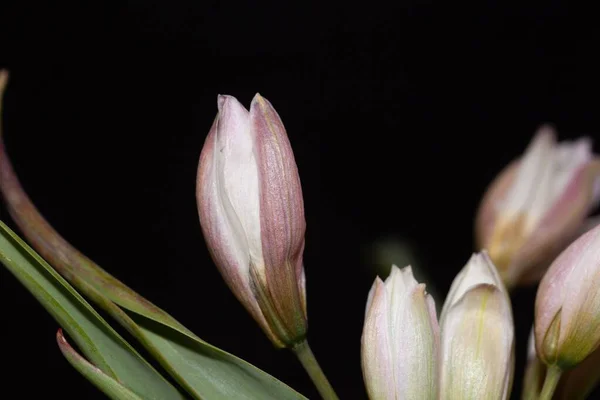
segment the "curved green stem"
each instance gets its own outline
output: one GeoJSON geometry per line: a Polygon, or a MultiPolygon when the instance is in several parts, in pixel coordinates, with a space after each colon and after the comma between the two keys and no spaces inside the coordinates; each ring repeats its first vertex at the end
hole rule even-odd
{"type": "Polygon", "coordinates": [[[552,399],[552,397],[562,374],[562,370],[556,366],[548,366],[542,390],[539,399],[542,400],[548,400],[552,399]]]}
{"type": "Polygon", "coordinates": [[[292,348],[292,350],[295,354],[315,385],[321,396],[325,400],[339,400],[339,399],[325,375],[318,363],[306,340],[305,340],[292,348]]]}

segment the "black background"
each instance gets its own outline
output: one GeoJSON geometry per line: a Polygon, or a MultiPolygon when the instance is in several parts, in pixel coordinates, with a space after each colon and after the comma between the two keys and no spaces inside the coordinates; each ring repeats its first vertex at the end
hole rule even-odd
{"type": "MultiPolygon", "coordinates": [[[[295,153],[303,185],[307,224],[305,260],[311,346],[342,399],[366,399],[360,367],[360,341],[365,301],[378,267],[389,261],[412,262],[440,305],[452,279],[473,252],[473,220],[478,202],[488,183],[505,164],[522,152],[540,123],[554,123],[563,139],[600,133],[597,14],[568,2],[457,2],[405,1],[383,6],[374,2],[313,4],[155,0],[108,2],[2,2],[0,6],[0,65],[11,70],[3,124],[6,145],[23,185],[43,214],[64,237],[111,273],[166,310],[202,338],[262,368],[309,397],[317,398],[316,391],[291,353],[275,350],[226,287],[209,257],[200,231],[194,195],[197,161],[205,137],[216,114],[216,97],[219,93],[235,95],[246,106],[257,91],[270,100],[284,120],[295,153]],[[408,254],[384,258],[373,250],[384,240],[411,249],[408,254]]],[[[98,392],[72,369],[62,357],[55,343],[56,323],[5,269],[0,269],[2,387],[23,391],[20,397],[103,398],[98,392]]],[[[535,288],[518,290],[513,297],[518,336],[514,399],[520,394],[526,340],[532,317],[535,288]]]]}

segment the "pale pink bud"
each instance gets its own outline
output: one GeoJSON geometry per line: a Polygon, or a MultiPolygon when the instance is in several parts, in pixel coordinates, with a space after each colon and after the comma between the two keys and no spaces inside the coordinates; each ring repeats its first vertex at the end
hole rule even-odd
{"type": "Polygon", "coordinates": [[[476,220],[476,235],[478,248],[486,248],[508,287],[536,282],[554,259],[576,236],[585,218],[600,200],[600,160],[592,153],[590,140],[585,138],[557,143],[554,130],[548,126],[542,126],[521,158],[508,165],[491,184],[482,201],[476,220]]]}
{"type": "Polygon", "coordinates": [[[514,368],[514,327],[510,302],[505,288],[495,267],[485,252],[472,256],[468,263],[453,281],[440,318],[441,340],[441,374],[440,389],[441,399],[507,399],[510,393],[514,368]]]}
{"type": "Polygon", "coordinates": [[[556,365],[562,369],[568,369],[578,364],[594,351],[600,343],[600,227],[596,227],[580,237],[558,256],[543,278],[538,288],[535,307],[535,342],[538,355],[546,364],[556,365]]]}
{"type": "Polygon", "coordinates": [[[209,251],[224,279],[236,296],[252,315],[277,347],[292,346],[304,339],[306,332],[306,308],[304,272],[302,258],[305,240],[305,224],[301,184],[292,149],[280,117],[269,102],[257,93],[252,102],[249,113],[233,96],[218,96],[219,112],[207,137],[200,158],[197,180],[197,200],[201,226],[209,251]]]}
{"type": "Polygon", "coordinates": [[[433,399],[437,398],[438,376],[438,346],[439,334],[434,302],[430,295],[425,292],[425,285],[419,283],[414,279],[411,268],[407,267],[401,270],[394,265],[390,275],[384,282],[377,277],[369,294],[362,337],[362,362],[363,374],[370,400],[423,399],[433,399]]]}

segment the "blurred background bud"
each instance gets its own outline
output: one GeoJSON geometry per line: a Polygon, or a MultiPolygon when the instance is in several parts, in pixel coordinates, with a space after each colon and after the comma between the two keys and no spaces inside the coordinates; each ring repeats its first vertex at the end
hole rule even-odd
{"type": "Polygon", "coordinates": [[[584,227],[585,219],[600,201],[600,159],[592,153],[591,141],[587,138],[557,143],[555,129],[545,124],[538,131],[522,157],[509,164],[491,184],[482,200],[476,219],[476,240],[479,249],[487,249],[505,283],[509,289],[517,285],[537,282],[555,257],[574,240],[584,227]]]}

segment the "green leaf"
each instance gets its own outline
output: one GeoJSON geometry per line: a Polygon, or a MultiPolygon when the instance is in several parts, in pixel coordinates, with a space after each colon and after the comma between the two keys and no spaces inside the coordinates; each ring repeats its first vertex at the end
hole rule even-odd
{"type": "Polygon", "coordinates": [[[57,333],[57,341],[61,351],[69,363],[79,372],[110,398],[114,400],[144,400],[111,377],[107,375],[101,370],[90,363],[73,349],[67,341],[60,328],[57,333]]]}
{"type": "Polygon", "coordinates": [[[82,351],[106,376],[119,381],[131,391],[144,399],[184,399],[185,397],[136,352],[77,292],[38,255],[0,220],[0,261],[15,276],[70,335],[82,351]]]}
{"type": "Polygon", "coordinates": [[[2,133],[0,130],[0,188],[11,216],[33,247],[64,277],[83,294],[106,311],[130,332],[195,399],[252,399],[269,400],[306,399],[304,397],[274,377],[246,362],[202,340],[164,311],[144,298],[108,273],[72,246],[56,232],[38,211],[22,188],[15,174],[2,142],[2,133]]]}

